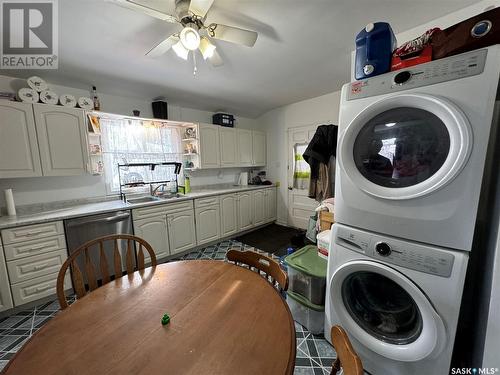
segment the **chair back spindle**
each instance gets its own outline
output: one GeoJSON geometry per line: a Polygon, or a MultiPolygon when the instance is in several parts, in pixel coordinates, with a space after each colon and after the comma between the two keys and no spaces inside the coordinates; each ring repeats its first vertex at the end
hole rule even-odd
{"type": "Polygon", "coordinates": [[[77,298],[81,298],[87,294],[87,289],[90,292],[105,284],[109,283],[112,279],[109,272],[109,264],[104,245],[111,242],[113,261],[114,277],[115,279],[123,276],[122,265],[122,258],[119,248],[119,241],[126,241],[125,266],[127,275],[131,274],[135,271],[134,266],[134,259],[136,258],[135,249],[138,248],[137,259],[137,270],[143,270],[145,267],[145,259],[144,248],[148,253],[151,260],[151,266],[156,266],[157,262],[155,254],[150,244],[138,237],[132,235],[118,234],[95,239],[84,244],[75,250],[67,259],[63,264],[59,272],[57,282],[57,293],[59,302],[61,309],[65,309],[68,305],[64,289],[64,281],[67,270],[70,269],[73,286],[77,298]],[[92,260],[91,251],[99,251],[99,263],[96,268],[92,260]],[[80,256],[83,256],[83,269],[80,269],[76,259],[80,256]],[[87,286],[86,288],[85,277],[87,281],[87,286]]]}
{"type": "Polygon", "coordinates": [[[263,275],[266,280],[281,291],[286,291],[288,287],[288,276],[279,265],[277,262],[265,255],[252,251],[241,251],[234,249],[232,249],[227,252],[226,256],[228,260],[238,266],[240,265],[244,267],[246,266],[249,270],[263,275]]]}

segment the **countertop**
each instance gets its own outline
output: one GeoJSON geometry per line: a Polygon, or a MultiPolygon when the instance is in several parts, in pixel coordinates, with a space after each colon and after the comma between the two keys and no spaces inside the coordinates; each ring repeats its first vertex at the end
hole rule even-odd
{"type": "Polygon", "coordinates": [[[118,199],[105,201],[79,204],[62,208],[41,211],[34,213],[22,214],[15,216],[0,216],[0,229],[41,223],[91,215],[116,211],[121,210],[127,210],[144,207],[159,205],[169,204],[177,202],[212,196],[273,187],[274,185],[250,185],[246,186],[224,185],[208,185],[203,188],[193,188],[193,191],[185,195],[175,198],[164,199],[157,201],[131,204],[118,199]]]}

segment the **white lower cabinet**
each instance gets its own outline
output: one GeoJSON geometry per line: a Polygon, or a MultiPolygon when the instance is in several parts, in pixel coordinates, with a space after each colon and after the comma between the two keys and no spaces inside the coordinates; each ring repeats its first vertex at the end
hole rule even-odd
{"type": "MultiPolygon", "coordinates": [[[[35,301],[42,298],[56,294],[56,286],[58,273],[55,273],[39,277],[11,285],[12,295],[15,306],[19,306],[29,302],[35,301]]],[[[64,284],[64,289],[66,290],[71,289],[70,272],[66,272],[64,284]]]]}
{"type": "Polygon", "coordinates": [[[194,247],[196,246],[196,238],[194,214],[194,210],[168,214],[167,216],[168,234],[169,238],[170,252],[172,255],[194,247]]]}
{"type": "Polygon", "coordinates": [[[253,209],[252,198],[253,194],[250,192],[241,192],[243,193],[238,193],[237,197],[238,207],[238,231],[242,231],[250,229],[253,227],[253,209]]]}
{"type": "MultiPolygon", "coordinates": [[[[165,213],[160,215],[151,217],[144,219],[134,220],[134,231],[135,235],[147,241],[152,247],[155,253],[157,260],[160,260],[170,255],[169,242],[167,224],[167,217],[165,213]]],[[[150,263],[150,257],[146,250],[144,252],[146,265],[150,263]]]]}
{"type": "Polygon", "coordinates": [[[196,221],[196,230],[197,244],[200,245],[214,241],[215,241],[221,237],[220,222],[220,208],[218,204],[209,206],[195,209],[196,221]]]}
{"type": "Polygon", "coordinates": [[[272,187],[264,190],[265,202],[265,222],[269,222],[274,221],[277,219],[277,194],[276,187],[272,187]]]}
{"type": "MultiPolygon", "coordinates": [[[[5,249],[0,253],[1,262],[6,258],[6,263],[0,265],[0,284],[5,285],[2,276],[6,267],[9,275],[6,283],[10,288],[13,303],[16,307],[42,298],[54,295],[56,291],[56,284],[58,273],[63,263],[67,258],[67,250],[64,235],[63,221],[57,221],[33,225],[18,227],[2,230],[1,235],[5,249]]],[[[64,286],[65,290],[71,289],[70,272],[67,272],[64,286]]],[[[5,289],[0,285],[0,294],[5,289]]]]}
{"type": "Polygon", "coordinates": [[[3,250],[0,245],[0,311],[8,310],[13,307],[13,303],[11,293],[10,286],[5,260],[3,254],[3,250]]]}
{"type": "Polygon", "coordinates": [[[258,226],[263,224],[266,222],[265,217],[265,190],[257,190],[253,192],[253,226],[258,226]]]}
{"type": "Polygon", "coordinates": [[[10,281],[13,284],[49,274],[58,273],[67,256],[67,251],[66,248],[54,251],[20,259],[8,262],[7,265],[10,281]]]}
{"type": "Polygon", "coordinates": [[[238,233],[238,194],[228,194],[220,197],[220,217],[221,237],[226,237],[238,233]]]}

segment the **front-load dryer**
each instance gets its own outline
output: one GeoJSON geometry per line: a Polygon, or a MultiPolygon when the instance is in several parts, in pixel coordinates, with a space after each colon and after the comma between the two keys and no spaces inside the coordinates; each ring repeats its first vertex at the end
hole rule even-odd
{"type": "Polygon", "coordinates": [[[452,251],[445,249],[397,239],[351,228],[334,223],[331,248],[329,253],[327,277],[327,290],[325,310],[325,337],[330,340],[329,333],[333,325],[340,325],[345,329],[367,372],[373,375],[419,375],[423,374],[448,375],[456,331],[469,253],[464,251],[452,251]]]}
{"type": "Polygon", "coordinates": [[[470,251],[478,207],[483,173],[498,173],[498,165],[494,165],[494,170],[484,171],[490,133],[498,122],[495,107],[500,68],[500,46],[497,45],[378,76],[345,85],[342,90],[337,155],[335,218],[337,222],[362,229],[449,248],[470,251]]]}

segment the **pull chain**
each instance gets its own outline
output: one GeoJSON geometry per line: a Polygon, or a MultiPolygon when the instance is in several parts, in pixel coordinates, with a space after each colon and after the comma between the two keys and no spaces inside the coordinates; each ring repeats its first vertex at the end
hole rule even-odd
{"type": "Polygon", "coordinates": [[[197,72],[197,66],[196,55],[196,51],[193,51],[193,76],[196,76],[197,72]]]}

